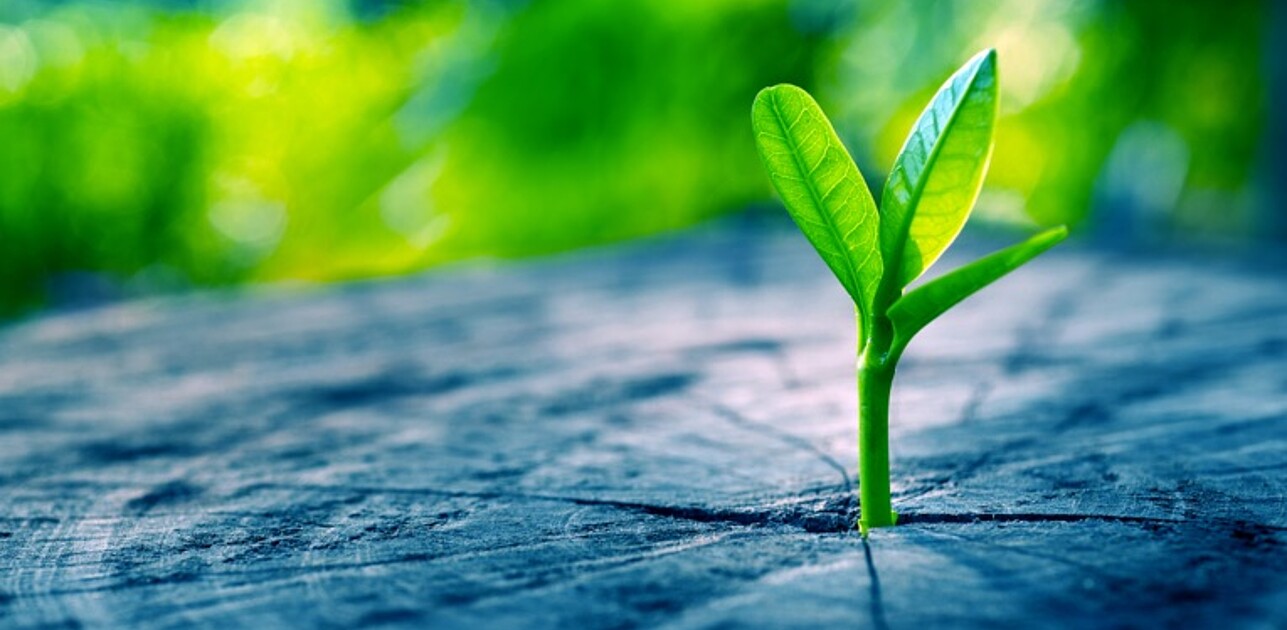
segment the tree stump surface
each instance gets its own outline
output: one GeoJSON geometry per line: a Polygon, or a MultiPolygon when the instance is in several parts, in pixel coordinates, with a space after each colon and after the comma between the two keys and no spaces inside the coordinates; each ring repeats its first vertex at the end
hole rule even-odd
{"type": "MultiPolygon", "coordinates": [[[[842,291],[797,232],[778,224],[744,219],[665,238],[516,265],[471,264],[393,281],[193,295],[46,314],[0,328],[0,627],[334,627],[379,626],[496,628],[965,627],[1285,627],[1287,606],[1287,265],[1169,256],[1127,256],[1064,245],[971,299],[926,329],[910,347],[895,381],[891,446],[897,527],[874,531],[867,543],[854,533],[856,448],[853,313],[842,291]]],[[[947,269],[986,249],[976,239],[940,264],[947,269]]]]}

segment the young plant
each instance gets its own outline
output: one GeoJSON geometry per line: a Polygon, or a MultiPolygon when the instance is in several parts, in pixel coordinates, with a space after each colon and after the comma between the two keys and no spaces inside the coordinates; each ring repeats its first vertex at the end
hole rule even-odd
{"type": "Polygon", "coordinates": [[[985,50],[966,63],[940,89],[915,124],[889,174],[878,209],[860,173],[821,109],[805,90],[786,84],[763,89],[756,97],[751,114],[757,146],[771,180],[795,222],[839,280],[855,304],[858,333],[859,457],[860,511],[859,527],[865,536],[869,528],[894,525],[898,514],[891,509],[888,444],[888,413],[892,383],[899,358],[914,335],[949,308],[1063,240],[1068,232],[1061,226],[1043,232],[1022,243],[991,254],[905,293],[905,288],[934,263],[960,232],[977,198],[991,155],[998,99],[995,50],[985,50]]]}

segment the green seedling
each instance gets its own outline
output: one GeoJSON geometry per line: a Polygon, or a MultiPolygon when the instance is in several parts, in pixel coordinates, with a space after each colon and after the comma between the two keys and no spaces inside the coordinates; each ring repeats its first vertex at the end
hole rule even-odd
{"type": "Polygon", "coordinates": [[[998,251],[907,292],[907,287],[930,267],[959,234],[977,199],[992,150],[998,98],[995,50],[979,53],[946,81],[916,122],[888,176],[879,209],[856,166],[820,107],[803,89],[786,84],[763,89],[754,100],[752,119],[757,146],[772,182],[798,226],[836,276],[855,304],[858,333],[859,458],[860,530],[894,525],[898,516],[891,507],[888,436],[890,394],[897,363],[914,335],[949,308],[1063,240],[1068,231],[1061,226],[1039,233],[1023,243],[998,251]]]}

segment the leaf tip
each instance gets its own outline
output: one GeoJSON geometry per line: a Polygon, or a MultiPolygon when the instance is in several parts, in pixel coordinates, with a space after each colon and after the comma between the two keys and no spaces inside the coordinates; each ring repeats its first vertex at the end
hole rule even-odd
{"type": "Polygon", "coordinates": [[[781,83],[760,89],[755,98],[756,103],[767,101],[776,98],[787,95],[795,95],[800,94],[807,95],[806,91],[795,85],[787,83],[781,83]]]}
{"type": "Polygon", "coordinates": [[[795,87],[788,84],[778,84],[763,88],[757,93],[753,101],[752,108],[752,114],[753,120],[764,107],[769,107],[772,101],[774,101],[784,88],[795,87]]]}
{"type": "Polygon", "coordinates": [[[974,75],[992,75],[994,78],[997,72],[996,68],[997,64],[997,52],[995,48],[989,47],[975,54],[963,67],[962,69],[971,68],[974,75]]]}

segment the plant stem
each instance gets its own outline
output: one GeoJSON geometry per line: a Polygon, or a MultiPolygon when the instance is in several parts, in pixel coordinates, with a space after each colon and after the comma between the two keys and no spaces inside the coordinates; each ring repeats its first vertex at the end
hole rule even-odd
{"type": "Polygon", "coordinates": [[[872,335],[858,359],[859,431],[859,476],[860,510],[859,527],[865,537],[868,528],[894,526],[897,516],[891,509],[888,425],[890,397],[895,370],[894,364],[890,361],[889,351],[892,344],[892,335],[887,318],[877,318],[877,325],[873,326],[872,335]]]}

